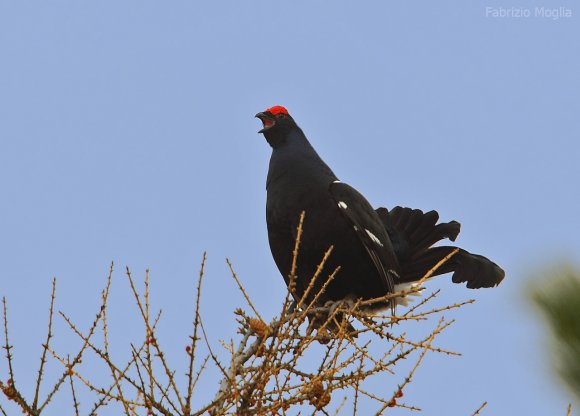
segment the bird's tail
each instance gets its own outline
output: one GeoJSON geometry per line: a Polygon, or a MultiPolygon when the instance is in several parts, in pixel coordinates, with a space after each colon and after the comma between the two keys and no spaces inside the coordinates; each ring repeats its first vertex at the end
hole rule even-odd
{"type": "MultiPolygon", "coordinates": [[[[392,241],[394,249],[400,261],[401,270],[399,283],[413,282],[419,280],[430,270],[453,251],[456,247],[447,246],[431,247],[436,243],[444,239],[455,240],[460,231],[460,224],[455,221],[437,224],[440,215],[435,211],[424,212],[417,209],[396,207],[390,211],[382,207],[376,210],[392,241]]],[[[462,249],[455,254],[434,272],[433,276],[453,272],[452,282],[457,283],[466,282],[468,288],[494,287],[504,278],[505,272],[496,264],[485,257],[470,253],[462,249]]]]}

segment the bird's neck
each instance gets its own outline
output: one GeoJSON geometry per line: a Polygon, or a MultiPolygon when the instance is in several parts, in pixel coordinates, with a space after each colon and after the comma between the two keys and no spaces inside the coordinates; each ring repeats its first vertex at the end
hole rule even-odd
{"type": "Polygon", "coordinates": [[[337,179],[335,175],[314,149],[309,142],[300,128],[290,130],[286,136],[282,138],[278,137],[279,143],[283,141],[280,146],[273,146],[267,181],[267,188],[284,177],[286,181],[308,184],[320,183],[326,185],[337,179]]]}

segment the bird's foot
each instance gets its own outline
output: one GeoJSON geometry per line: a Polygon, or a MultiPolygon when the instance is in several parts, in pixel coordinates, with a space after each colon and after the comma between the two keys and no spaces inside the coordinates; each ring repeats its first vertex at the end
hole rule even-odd
{"type": "Polygon", "coordinates": [[[352,311],[356,304],[356,300],[354,296],[347,296],[346,298],[336,301],[328,301],[324,306],[329,308],[326,319],[329,329],[334,333],[342,333],[348,337],[356,337],[354,328],[349,322],[347,316],[349,315],[349,311],[352,311]]]}
{"type": "Polygon", "coordinates": [[[326,302],[324,306],[329,308],[328,317],[333,316],[338,308],[343,308],[349,310],[353,309],[355,305],[355,300],[354,296],[350,295],[345,298],[337,301],[330,301],[326,302]]]}

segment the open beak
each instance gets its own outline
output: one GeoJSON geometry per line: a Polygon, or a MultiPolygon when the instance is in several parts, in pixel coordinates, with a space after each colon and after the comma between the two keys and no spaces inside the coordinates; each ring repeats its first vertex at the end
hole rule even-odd
{"type": "Polygon", "coordinates": [[[263,133],[275,125],[275,119],[272,115],[265,112],[260,112],[255,115],[255,117],[260,119],[263,124],[263,128],[257,133],[263,133]]]}

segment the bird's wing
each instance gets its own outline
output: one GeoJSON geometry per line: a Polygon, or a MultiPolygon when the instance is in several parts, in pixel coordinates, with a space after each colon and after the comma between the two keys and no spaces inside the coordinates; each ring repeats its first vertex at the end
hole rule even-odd
{"type": "Polygon", "coordinates": [[[383,283],[385,290],[389,293],[394,292],[394,285],[397,278],[398,261],[393,250],[391,242],[388,235],[377,214],[367,200],[354,188],[346,184],[337,181],[332,183],[328,189],[342,215],[352,226],[358,238],[368,254],[378,273],[383,283]]]}

